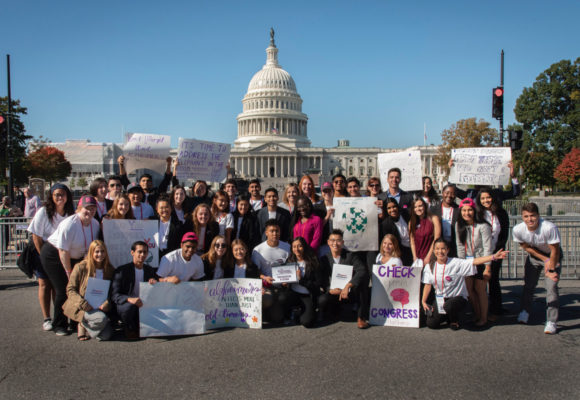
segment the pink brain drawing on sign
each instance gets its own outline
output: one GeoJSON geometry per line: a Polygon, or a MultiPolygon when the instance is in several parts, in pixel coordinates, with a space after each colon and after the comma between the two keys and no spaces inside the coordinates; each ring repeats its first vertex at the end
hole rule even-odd
{"type": "Polygon", "coordinates": [[[401,303],[402,307],[407,304],[409,303],[409,294],[405,289],[399,288],[397,289],[392,290],[390,294],[394,301],[397,301],[401,303]]]}

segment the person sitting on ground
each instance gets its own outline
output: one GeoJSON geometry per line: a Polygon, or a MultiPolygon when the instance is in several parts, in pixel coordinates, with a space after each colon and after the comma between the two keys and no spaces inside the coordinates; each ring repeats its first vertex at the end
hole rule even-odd
{"type": "Polygon", "coordinates": [[[344,248],[343,232],[339,229],[334,229],[330,234],[328,241],[330,252],[321,258],[320,262],[322,270],[324,271],[325,280],[324,287],[326,292],[319,297],[319,310],[327,319],[336,320],[338,316],[340,302],[346,301],[355,302],[357,305],[357,325],[359,329],[366,329],[369,325],[367,321],[369,316],[368,300],[369,296],[368,292],[369,278],[366,267],[365,262],[355,255],[344,248]],[[353,273],[352,278],[342,289],[330,287],[333,267],[334,264],[349,265],[353,265],[353,273]]]}
{"type": "Polygon", "coordinates": [[[497,259],[504,259],[509,252],[501,250],[492,255],[463,260],[463,259],[448,257],[449,245],[442,237],[435,241],[434,248],[435,261],[423,268],[422,282],[424,286],[422,296],[422,307],[427,315],[426,323],[429,328],[436,329],[446,320],[452,330],[456,330],[460,328],[459,322],[461,321],[467,301],[468,293],[464,279],[477,273],[476,265],[490,263],[497,259]],[[432,287],[435,289],[435,300],[431,304],[428,300],[432,287]],[[440,309],[443,308],[444,314],[440,309]]]}
{"type": "Polygon", "coordinates": [[[63,311],[66,316],[73,320],[78,322],[78,341],[85,341],[95,337],[100,340],[109,340],[113,334],[107,315],[111,307],[107,299],[97,308],[93,308],[85,298],[89,278],[93,278],[111,281],[115,271],[109,260],[105,244],[99,240],[95,240],[90,245],[87,255],[84,260],[77,264],[73,270],[67,286],[67,295],[68,297],[63,306],[63,311]]]}
{"type": "Polygon", "coordinates": [[[176,284],[181,282],[202,280],[205,277],[203,261],[196,253],[198,239],[195,233],[189,232],[183,235],[181,242],[182,247],[167,254],[161,259],[157,273],[161,282],[170,282],[176,284]]]}
{"type": "Polygon", "coordinates": [[[204,268],[205,280],[211,280],[222,279],[226,277],[232,277],[233,275],[234,264],[233,257],[227,244],[224,237],[218,234],[212,241],[209,251],[201,256],[204,268]]]}
{"type": "Polygon", "coordinates": [[[257,266],[252,262],[248,248],[242,239],[234,239],[231,244],[234,261],[233,275],[228,277],[228,270],[225,271],[225,278],[245,278],[260,279],[260,272],[257,266]]]}
{"type": "Polygon", "coordinates": [[[147,243],[140,241],[132,243],[131,250],[132,262],[121,266],[116,269],[113,279],[111,290],[111,299],[114,303],[119,317],[123,323],[126,337],[130,340],[139,339],[139,308],[143,306],[143,303],[139,296],[140,282],[147,282],[152,285],[159,281],[154,268],[144,262],[147,258],[149,249],[147,243]]]}

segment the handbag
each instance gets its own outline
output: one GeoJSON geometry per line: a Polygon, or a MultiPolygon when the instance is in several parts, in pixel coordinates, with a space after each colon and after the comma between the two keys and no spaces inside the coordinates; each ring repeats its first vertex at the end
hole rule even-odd
{"type": "Polygon", "coordinates": [[[31,236],[28,241],[24,247],[17,260],[17,264],[20,270],[29,278],[33,277],[34,266],[33,264],[36,257],[35,256],[36,248],[31,236]]]}

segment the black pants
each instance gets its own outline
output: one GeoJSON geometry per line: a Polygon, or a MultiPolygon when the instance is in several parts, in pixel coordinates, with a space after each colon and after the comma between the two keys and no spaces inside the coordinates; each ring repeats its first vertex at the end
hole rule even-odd
{"type": "Polygon", "coordinates": [[[427,317],[426,322],[427,326],[432,329],[438,329],[442,322],[447,321],[450,323],[458,323],[467,304],[467,300],[461,296],[456,296],[458,297],[446,298],[444,300],[444,305],[443,307],[446,313],[447,314],[439,314],[435,300],[431,304],[433,311],[432,315],[427,317]]]}
{"type": "MultiPolygon", "coordinates": [[[[41,250],[40,257],[43,268],[55,292],[53,320],[53,328],[55,329],[59,328],[66,329],[68,326],[68,322],[67,318],[64,314],[62,308],[67,298],[66,288],[68,283],[68,277],[60,260],[58,249],[53,246],[49,243],[45,242],[41,250]]],[[[80,261],[80,259],[71,259],[71,266],[74,267],[74,265],[80,261]]]]}
{"type": "Polygon", "coordinates": [[[116,306],[117,313],[119,317],[128,331],[139,332],[139,307],[133,304],[127,302],[116,306]]]}
{"type": "Polygon", "coordinates": [[[282,304],[279,298],[281,294],[282,294],[289,290],[288,288],[284,287],[268,287],[262,297],[262,304],[263,318],[268,321],[277,324],[282,323],[284,319],[284,309],[282,304]]]}
{"type": "Polygon", "coordinates": [[[279,300],[285,312],[294,307],[301,307],[302,311],[300,318],[300,324],[306,327],[310,327],[314,324],[316,317],[315,307],[313,299],[310,294],[306,294],[298,293],[291,289],[280,294],[279,300]]]}
{"type": "MultiPolygon", "coordinates": [[[[368,281],[355,288],[351,288],[347,302],[355,303],[354,302],[358,303],[357,317],[367,321],[369,317],[369,294],[368,281]]],[[[332,295],[328,292],[321,295],[318,300],[319,311],[323,313],[326,319],[330,316],[337,316],[339,309],[339,305],[345,301],[339,301],[340,295],[332,295]]]]}
{"type": "Polygon", "coordinates": [[[502,298],[500,282],[500,275],[502,264],[502,260],[496,260],[491,262],[491,278],[489,282],[489,313],[496,315],[500,315],[503,313],[502,308],[502,298]]]}

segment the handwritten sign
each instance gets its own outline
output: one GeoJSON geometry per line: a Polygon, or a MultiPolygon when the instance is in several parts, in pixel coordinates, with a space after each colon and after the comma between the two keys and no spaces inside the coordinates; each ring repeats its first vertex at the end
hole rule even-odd
{"type": "Polygon", "coordinates": [[[391,168],[399,168],[401,171],[401,176],[400,189],[407,191],[411,191],[422,190],[422,167],[420,150],[414,150],[410,151],[383,153],[378,154],[377,159],[382,189],[385,190],[389,187],[387,182],[388,172],[391,168]]]}
{"type": "Polygon", "coordinates": [[[176,285],[168,282],[161,282],[151,285],[146,282],[140,282],[139,296],[144,305],[139,309],[140,336],[143,337],[182,335],[201,334],[205,333],[204,291],[205,287],[204,282],[182,282],[176,285]]]}
{"type": "Polygon", "coordinates": [[[206,329],[212,329],[234,327],[261,329],[262,325],[262,317],[261,313],[262,309],[262,281],[259,279],[238,279],[232,278],[207,281],[205,282],[206,286],[204,302],[205,312],[205,325],[206,329]]]}
{"type": "Polygon", "coordinates": [[[412,327],[419,328],[420,300],[420,292],[421,268],[400,266],[384,265],[373,265],[371,302],[370,309],[370,324],[384,326],[412,327]]]}
{"type": "Polygon", "coordinates": [[[378,250],[378,210],[375,203],[376,197],[340,197],[334,198],[333,205],[335,212],[333,220],[333,228],[341,229],[344,233],[344,246],[350,251],[374,251],[378,250]]]}
{"type": "Polygon", "coordinates": [[[143,168],[148,169],[162,173],[166,170],[166,160],[169,155],[171,143],[171,137],[166,135],[148,134],[134,133],[129,136],[123,148],[123,152],[125,157],[125,167],[128,173],[137,169],[143,168]]]}
{"type": "Polygon", "coordinates": [[[179,138],[177,176],[178,179],[187,179],[204,180],[212,182],[220,182],[227,176],[226,164],[228,163],[231,145],[230,144],[211,142],[189,139],[179,138]]]}
{"type": "Polygon", "coordinates": [[[454,161],[450,171],[449,182],[458,184],[471,185],[505,185],[509,183],[510,179],[510,171],[508,164],[511,160],[511,149],[508,147],[499,148],[487,147],[471,148],[452,149],[451,153],[451,157],[454,161]]]}
{"type": "Polygon", "coordinates": [[[155,220],[139,220],[103,219],[103,234],[109,257],[111,264],[116,268],[132,261],[132,257],[130,251],[132,244],[137,241],[143,241],[148,244],[149,249],[149,253],[145,263],[157,269],[159,263],[158,244],[155,239],[158,232],[158,226],[159,222],[155,220]]]}

